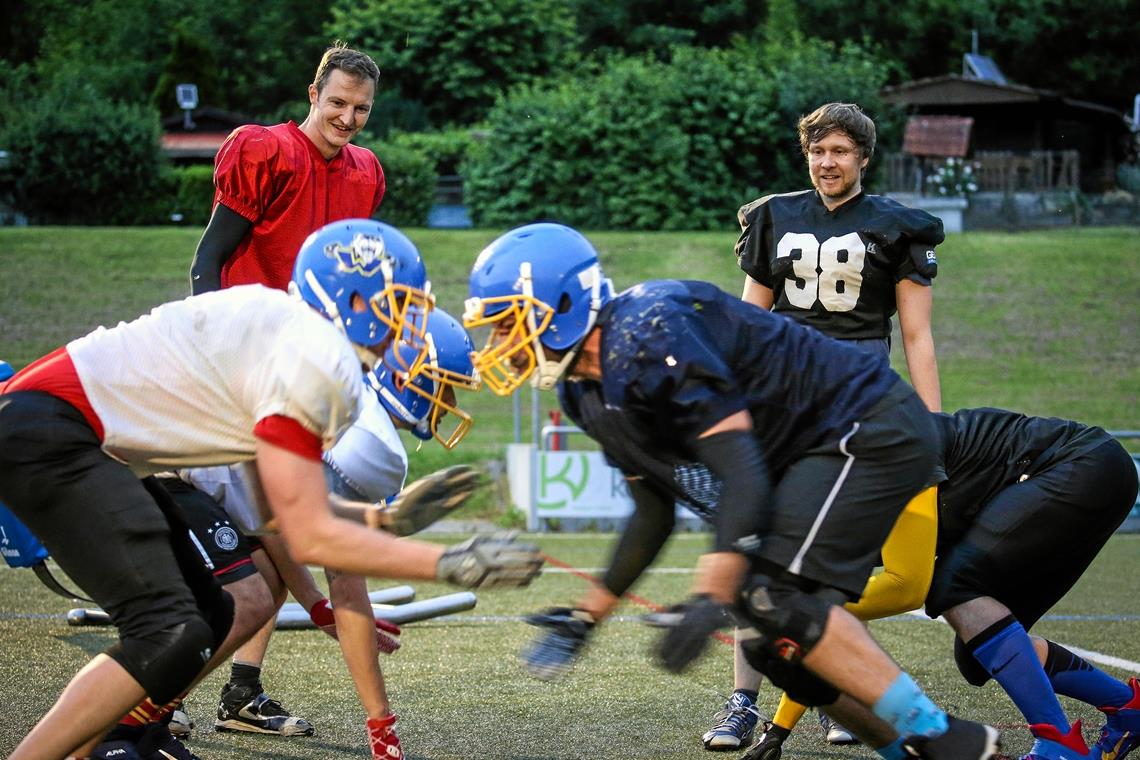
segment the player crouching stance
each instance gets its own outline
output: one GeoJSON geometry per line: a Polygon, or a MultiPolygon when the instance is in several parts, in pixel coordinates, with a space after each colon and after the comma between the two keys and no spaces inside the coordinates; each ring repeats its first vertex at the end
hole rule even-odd
{"type": "Polygon", "coordinates": [[[0,388],[0,498],[42,541],[66,573],[106,610],[119,631],[120,643],[96,657],[75,676],[53,707],[12,753],[14,760],[59,760],[99,736],[145,696],[162,705],[184,692],[208,665],[216,665],[231,624],[232,601],[207,572],[179,514],[157,495],[149,474],[175,468],[254,461],[267,505],[295,560],[362,575],[412,579],[438,579],[472,587],[484,583],[525,584],[541,569],[537,550],[496,543],[489,553],[469,545],[451,548],[396,538],[332,514],[320,458],[358,415],[363,374],[395,339],[422,344],[422,327],[413,316],[431,308],[422,261],[399,258],[386,248],[382,231],[370,220],[349,220],[316,231],[301,248],[293,274],[301,299],[259,286],[238,287],[166,304],[132,322],[94,331],[30,365],[0,388]]]}
{"type": "Polygon", "coordinates": [[[615,296],[590,243],[572,228],[536,223],[504,234],[480,254],[471,273],[465,325],[490,327],[491,335],[475,363],[487,386],[508,396],[533,374],[540,388],[557,387],[564,407],[630,477],[635,509],[604,579],[572,610],[552,610],[536,622],[547,630],[526,661],[534,674],[549,677],[567,668],[596,625],[651,562],[671,532],[675,499],[698,502],[715,514],[715,549],[701,558],[692,597],[659,619],[667,628],[657,653],[665,668],[679,673],[701,654],[711,633],[730,624],[730,613],[759,631],[744,650],[753,666],[808,703],[838,711],[841,692],[905,737],[906,751],[934,760],[986,760],[998,750],[995,729],[946,716],[873,640],[864,626],[841,606],[861,593],[885,538],[910,497],[926,485],[934,468],[937,433],[923,404],[880,357],[846,346],[786,319],[755,308],[703,281],[650,281],[615,296]]]}

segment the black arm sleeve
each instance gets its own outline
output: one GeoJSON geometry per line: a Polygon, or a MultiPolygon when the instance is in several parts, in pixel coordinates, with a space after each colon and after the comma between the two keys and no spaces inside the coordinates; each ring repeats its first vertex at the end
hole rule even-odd
{"type": "Polygon", "coordinates": [[[675,521],[675,506],[672,500],[641,479],[628,481],[630,493],[635,503],[635,510],[616,545],[608,568],[602,578],[602,585],[615,596],[623,595],[652,563],[672,532],[675,521]]]}
{"type": "Polygon", "coordinates": [[[741,538],[761,534],[768,524],[768,506],[771,495],[771,487],[763,455],[755,435],[749,431],[732,430],[697,439],[693,444],[697,456],[722,483],[716,519],[715,551],[737,551],[736,542],[741,538]]]}
{"type": "Polygon", "coordinates": [[[219,202],[216,207],[198,245],[190,270],[191,290],[193,295],[221,289],[220,277],[223,266],[253,226],[251,222],[219,202]]]}

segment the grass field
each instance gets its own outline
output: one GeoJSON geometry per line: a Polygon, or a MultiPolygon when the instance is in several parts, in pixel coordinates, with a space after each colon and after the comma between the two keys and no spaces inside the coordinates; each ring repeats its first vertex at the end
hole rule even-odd
{"type": "MultiPolygon", "coordinates": [[[[537,536],[558,566],[528,590],[479,594],[479,606],[470,613],[408,626],[404,649],[385,662],[408,758],[708,758],[698,739],[731,684],[731,647],[719,645],[684,678],[655,670],[647,654],[654,634],[635,620],[646,608],[630,603],[600,632],[581,666],[567,681],[547,686],[523,676],[516,655],[531,633],[519,616],[546,606],[570,602],[584,587],[583,579],[560,565],[585,571],[605,565],[610,535],[537,536]]],[[[1140,428],[1140,229],[1127,228],[952,236],[940,250],[941,268],[935,291],[935,328],[946,408],[989,405],[1084,420],[1110,428],[1140,428]]],[[[100,324],[113,324],[187,292],[186,271],[200,231],[185,229],[0,228],[0,356],[17,367],[100,324]]],[[[335,644],[316,632],[287,632],[274,637],[266,680],[274,696],[318,726],[316,737],[289,741],[217,734],[209,730],[223,674],[215,674],[190,698],[189,709],[201,725],[191,746],[206,760],[237,758],[327,758],[368,756],[358,706],[335,644]]],[[[29,572],[0,568],[0,754],[6,754],[50,705],[72,672],[114,640],[109,630],[67,628],[63,618],[68,604],[44,590],[29,572]]],[[[1108,670],[1121,676],[1140,671],[1140,605],[1134,600],[1140,569],[1140,535],[1116,536],[1081,583],[1038,628],[1068,645],[1120,658],[1108,670]]],[[[1006,729],[1007,749],[1020,755],[1030,744],[1018,714],[996,686],[970,689],[953,669],[948,628],[910,615],[872,624],[875,634],[941,704],[966,717],[989,721],[1006,729]]],[[[653,276],[708,279],[738,293],[742,277],[730,254],[735,235],[728,233],[601,233],[590,235],[619,288],[653,276]]],[[[483,392],[465,402],[477,422],[469,439],[450,456],[434,443],[411,455],[413,475],[453,462],[501,459],[512,428],[510,403],[483,392]]],[[[458,312],[473,256],[497,233],[413,230],[409,233],[423,251],[442,306],[458,312]]],[[[708,542],[705,535],[679,534],[635,592],[652,603],[670,604],[686,596],[694,562],[708,542]]],[[[869,750],[827,747],[810,724],[786,746],[785,759],[870,757],[869,750]]],[[[499,490],[488,487],[468,513],[495,516],[504,510],[499,490]]],[[[1076,707],[1091,740],[1100,724],[1098,713],[1076,707]]],[[[447,592],[443,587],[423,583],[420,599],[447,592]]],[[[762,707],[771,714],[777,695],[765,690],[762,707]]],[[[554,406],[553,396],[543,399],[543,413],[554,406]]]]}
{"type": "MultiPolygon", "coordinates": [[[[719,642],[687,675],[671,676],[653,666],[649,653],[656,633],[637,622],[646,607],[628,601],[599,632],[579,666],[566,680],[547,685],[525,676],[516,658],[533,631],[519,616],[546,606],[571,602],[586,586],[575,573],[556,567],[526,590],[479,592],[477,608],[464,614],[405,626],[403,649],[383,661],[407,756],[416,760],[455,758],[522,760],[588,758],[713,758],[700,747],[699,736],[731,686],[731,647],[719,642]]],[[[224,673],[214,673],[188,700],[189,712],[200,723],[189,746],[205,760],[267,759],[312,760],[368,756],[359,708],[334,641],[315,631],[278,632],[271,645],[265,681],[272,694],[318,727],[314,738],[288,739],[215,733],[210,727],[224,673]]],[[[51,594],[27,571],[0,567],[0,684],[0,755],[6,755],[55,698],[68,678],[92,655],[114,642],[110,629],[69,628],[63,620],[69,603],[51,594]]],[[[1037,631],[1067,645],[1114,656],[1118,665],[1105,668],[1119,677],[1140,673],[1140,606],[1136,601],[1136,578],[1140,576],[1140,535],[1116,535],[1083,580],[1038,626],[1037,631]]],[[[994,684],[978,689],[966,685],[954,668],[949,627],[923,618],[904,616],[871,623],[874,634],[940,704],[965,717],[992,722],[1003,730],[1006,748],[1016,756],[1027,750],[1031,740],[1012,704],[994,684]]],[[[691,581],[691,569],[708,538],[699,534],[678,534],[634,592],[649,602],[667,605],[684,597],[691,581]]],[[[594,534],[538,535],[545,552],[560,564],[584,572],[604,564],[611,536],[594,534]]],[[[826,746],[809,717],[784,751],[787,760],[873,757],[868,749],[826,746]]],[[[1085,719],[1086,737],[1092,742],[1101,724],[1098,712],[1066,701],[1072,717],[1085,719]]],[[[765,687],[760,706],[769,716],[775,709],[777,693],[765,687]]],[[[450,591],[445,586],[417,585],[420,599],[450,591]]]]}

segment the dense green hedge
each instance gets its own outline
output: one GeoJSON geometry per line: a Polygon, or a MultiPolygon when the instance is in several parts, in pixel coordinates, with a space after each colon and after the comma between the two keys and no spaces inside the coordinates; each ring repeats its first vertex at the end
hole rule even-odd
{"type": "Polygon", "coordinates": [[[213,181],[213,167],[210,163],[176,168],[172,171],[173,183],[172,215],[176,214],[180,216],[180,223],[192,226],[204,227],[209,220],[212,211],[215,189],[213,181]]]}
{"type": "Polygon", "coordinates": [[[434,198],[436,175],[431,159],[421,151],[394,142],[374,143],[360,143],[375,152],[383,166],[386,182],[386,192],[375,217],[398,227],[420,227],[425,225],[434,198]]]}
{"type": "Polygon", "coordinates": [[[885,68],[857,45],[839,47],[815,41],[800,41],[773,49],[742,45],[729,49],[676,48],[668,62],[639,57],[617,61],[590,80],[520,87],[498,103],[488,117],[489,137],[471,150],[465,168],[467,202],[476,226],[508,226],[546,217],[594,229],[711,229],[733,224],[736,207],[761,193],[790,191],[807,185],[807,177],[795,130],[798,118],[828,100],[855,100],[877,117],[883,114],[878,92],[886,78],[885,68]]]}
{"type": "Polygon", "coordinates": [[[160,223],[166,221],[164,163],[159,146],[160,126],[156,111],[148,107],[122,104],[99,97],[94,90],[81,84],[65,83],[17,103],[0,103],[6,117],[0,121],[0,143],[10,154],[5,183],[10,186],[15,206],[36,223],[74,223],[98,225],[160,223]]]}

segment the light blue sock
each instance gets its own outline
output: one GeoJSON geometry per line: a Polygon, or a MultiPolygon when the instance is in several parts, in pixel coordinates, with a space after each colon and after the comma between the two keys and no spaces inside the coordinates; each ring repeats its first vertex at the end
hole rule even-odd
{"type": "Polygon", "coordinates": [[[873,705],[872,709],[875,715],[889,724],[902,737],[922,736],[929,737],[939,736],[948,729],[948,716],[930,700],[910,676],[904,672],[900,674],[880,699],[873,705]]]}
{"type": "Polygon", "coordinates": [[[912,757],[904,747],[904,738],[900,737],[894,741],[876,750],[880,757],[886,760],[908,760],[912,757]]]}

